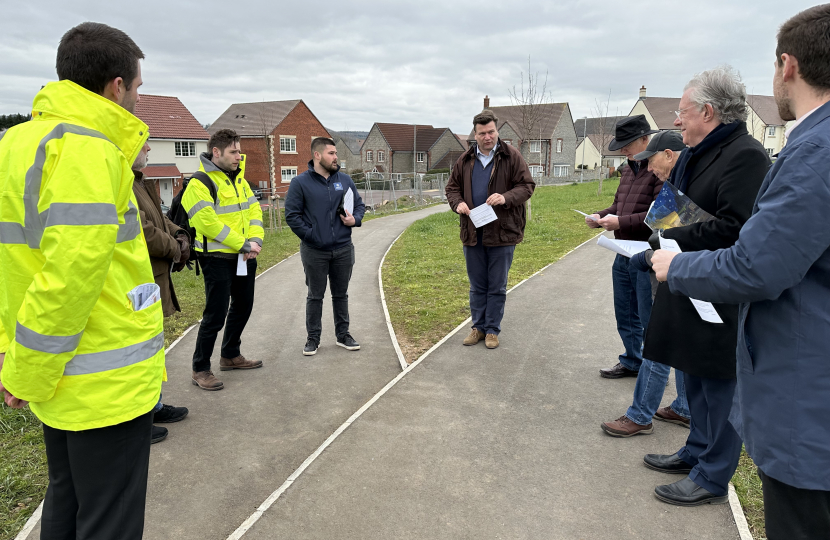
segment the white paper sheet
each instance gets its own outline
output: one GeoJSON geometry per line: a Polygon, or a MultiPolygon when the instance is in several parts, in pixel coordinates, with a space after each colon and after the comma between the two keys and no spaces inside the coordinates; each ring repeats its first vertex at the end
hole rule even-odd
{"type": "Polygon", "coordinates": [[[650,248],[648,242],[624,240],[610,239],[603,235],[600,235],[597,244],[602,247],[629,258],[634,255],[650,248]]]}
{"type": "MultiPolygon", "coordinates": [[[[575,209],[571,209],[574,211],[594,221],[598,221],[598,219],[593,217],[591,215],[575,209]]],[[[604,217],[616,217],[618,216],[611,214],[609,214],[604,217]]]]}
{"type": "Polygon", "coordinates": [[[498,219],[492,207],[485,203],[471,210],[469,216],[476,228],[479,228],[489,223],[498,219]]]}
{"type": "Polygon", "coordinates": [[[344,196],[343,203],[343,207],[349,214],[353,214],[354,208],[354,194],[349,187],[344,196]]]}
{"type": "MultiPolygon", "coordinates": [[[[718,324],[723,324],[722,320],[712,304],[711,303],[689,298],[701,318],[707,322],[718,324]]],[[[661,249],[677,253],[682,253],[682,251],[675,240],[663,238],[662,233],[660,235],[660,241],[661,249]]]]}
{"type": "Polygon", "coordinates": [[[244,258],[244,254],[238,254],[238,261],[236,275],[239,276],[247,276],[247,262],[244,258]]]}
{"type": "Polygon", "coordinates": [[[160,289],[158,285],[154,283],[146,283],[136,287],[127,294],[131,301],[134,311],[140,311],[147,308],[160,300],[160,289]]]}

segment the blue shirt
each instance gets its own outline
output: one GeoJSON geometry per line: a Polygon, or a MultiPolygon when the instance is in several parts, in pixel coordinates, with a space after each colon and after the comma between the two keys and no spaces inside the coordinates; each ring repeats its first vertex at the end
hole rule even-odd
{"type": "Polygon", "coordinates": [[[499,146],[498,141],[496,145],[493,149],[489,154],[485,154],[481,152],[480,148],[476,144],[476,154],[478,159],[485,169],[495,156],[495,152],[499,146]]]}

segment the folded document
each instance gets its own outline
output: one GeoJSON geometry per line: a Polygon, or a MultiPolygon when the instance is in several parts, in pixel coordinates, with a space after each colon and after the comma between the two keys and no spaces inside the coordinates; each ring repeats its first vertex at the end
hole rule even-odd
{"type": "Polygon", "coordinates": [[[600,235],[597,244],[602,247],[629,258],[638,253],[650,249],[649,242],[624,240],[610,239],[603,235],[600,235]]]}
{"type": "Polygon", "coordinates": [[[140,311],[149,307],[156,302],[160,300],[160,289],[158,285],[154,283],[146,283],[136,287],[127,294],[131,301],[134,311],[140,311]]]}

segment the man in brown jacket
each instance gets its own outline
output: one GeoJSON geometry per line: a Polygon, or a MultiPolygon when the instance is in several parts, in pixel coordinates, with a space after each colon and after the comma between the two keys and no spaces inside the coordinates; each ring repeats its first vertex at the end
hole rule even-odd
{"type": "MultiPolygon", "coordinates": [[[[663,182],[652,172],[648,170],[648,162],[635,160],[633,156],[647,150],[649,135],[654,133],[644,115],[638,115],[620,120],[615,127],[615,137],[609,144],[609,150],[620,150],[627,156],[627,165],[623,169],[621,180],[613,204],[609,207],[585,218],[586,223],[591,227],[602,227],[609,231],[614,231],[615,239],[647,241],[652,232],[644,222],[649,207],[661,189],[663,182]]],[[[600,370],[601,377],[608,378],[636,377],[642,363],[642,348],[644,332],[642,321],[647,321],[650,314],[652,299],[650,279],[647,273],[641,272],[629,264],[629,258],[617,255],[612,267],[612,277],[615,312],[618,332],[623,342],[625,350],[614,367],[600,370]]]]}
{"type": "MultiPolygon", "coordinates": [[[[146,168],[150,146],[146,142],[133,165],[134,179],[133,190],[138,203],[140,219],[152,266],[155,282],[160,289],[163,312],[165,317],[181,311],[175,294],[171,276],[171,270],[180,270],[188,260],[190,247],[187,233],[167,218],[161,211],[160,198],[152,181],[144,179],[141,169],[146,168]]],[[[161,395],[158,403],[153,410],[155,423],[171,423],[183,420],[189,412],[187,408],[162,404],[161,395]]],[[[167,437],[168,429],[153,425],[151,443],[160,442],[167,437]]]]}
{"type": "Polygon", "coordinates": [[[492,111],[486,109],[472,119],[476,141],[456,162],[445,190],[449,205],[460,217],[460,233],[470,285],[470,304],[473,325],[471,332],[464,341],[464,345],[474,345],[484,338],[487,349],[495,349],[499,344],[498,337],[506,299],[507,276],[512,262],[515,245],[522,241],[526,220],[525,202],[530,198],[535,188],[528,166],[518,150],[508,144],[501,143],[498,137],[497,126],[498,120],[492,111]],[[491,206],[497,219],[476,228],[470,217],[470,211],[485,204],[491,206]]]}

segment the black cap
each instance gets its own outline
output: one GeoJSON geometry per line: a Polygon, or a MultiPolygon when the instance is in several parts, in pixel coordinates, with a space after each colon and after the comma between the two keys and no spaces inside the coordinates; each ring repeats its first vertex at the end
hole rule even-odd
{"type": "Polygon", "coordinates": [[[641,137],[658,132],[657,130],[652,130],[644,114],[625,118],[617,122],[615,129],[615,137],[609,144],[609,151],[615,151],[621,149],[630,143],[641,137]]]}
{"type": "Polygon", "coordinates": [[[640,161],[646,160],[657,153],[669,149],[675,151],[681,151],[687,147],[683,142],[681,133],[675,131],[661,131],[651,139],[645,151],[635,155],[633,159],[640,161]]]}

